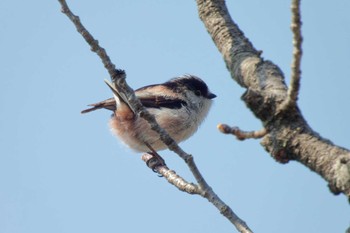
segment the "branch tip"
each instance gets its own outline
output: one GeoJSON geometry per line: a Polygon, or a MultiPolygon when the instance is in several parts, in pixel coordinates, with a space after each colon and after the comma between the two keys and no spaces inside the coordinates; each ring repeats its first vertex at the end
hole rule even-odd
{"type": "Polygon", "coordinates": [[[254,131],[244,131],[240,129],[237,127],[231,127],[225,124],[220,124],[216,127],[220,130],[219,131],[225,134],[231,134],[235,136],[239,140],[243,140],[252,138],[255,139],[259,139],[263,137],[267,134],[267,130],[264,128],[260,130],[254,131]]]}
{"type": "Polygon", "coordinates": [[[301,29],[302,24],[300,10],[300,0],[292,0],[291,8],[292,12],[291,29],[293,33],[293,57],[291,67],[291,78],[290,83],[287,94],[287,98],[283,101],[279,108],[279,111],[277,111],[277,114],[286,110],[293,106],[297,106],[297,102],[300,88],[301,70],[302,46],[302,41],[303,41],[301,29]]]}

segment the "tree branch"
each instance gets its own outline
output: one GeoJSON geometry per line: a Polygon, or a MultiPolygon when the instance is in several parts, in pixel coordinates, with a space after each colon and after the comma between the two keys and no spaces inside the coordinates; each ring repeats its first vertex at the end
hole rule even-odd
{"type": "MultiPolygon", "coordinates": [[[[303,117],[297,105],[291,107],[280,113],[281,105],[288,96],[287,89],[282,71],[273,63],[260,57],[260,53],[256,50],[248,39],[231,18],[224,0],[197,0],[198,11],[201,19],[223,57],[227,67],[230,72],[233,79],[240,85],[247,89],[242,98],[255,116],[261,120],[268,133],[263,138],[261,144],[277,161],[285,163],[291,160],[295,160],[300,162],[323,177],[327,181],[331,191],[336,194],[342,193],[350,197],[350,150],[335,145],[330,141],[323,138],[310,127],[303,117]]],[[[298,91],[297,84],[294,90],[298,91]]],[[[292,88],[290,92],[294,92],[292,88]]]]}
{"type": "Polygon", "coordinates": [[[152,130],[156,131],[160,135],[161,139],[169,148],[171,150],[178,154],[182,158],[185,160],[190,156],[180,148],[176,142],[168,135],[166,131],[159,126],[155,119],[143,106],[135,95],[133,89],[130,88],[126,82],[126,75],[123,70],[115,69],[115,65],[111,61],[104,48],[102,48],[94,38],[82,24],[78,16],[74,15],[69,8],[65,0],[57,0],[60,2],[62,9],[61,8],[62,13],[66,14],[68,18],[72,21],[76,28],[78,32],[82,35],[85,40],[90,46],[92,51],[96,53],[101,59],[105,67],[108,71],[112,81],[119,92],[125,95],[131,106],[136,113],[150,123],[152,130]]]}
{"type": "MultiPolygon", "coordinates": [[[[171,170],[166,166],[164,165],[160,165],[162,166],[158,166],[154,167],[155,172],[156,172],[166,179],[168,182],[176,187],[181,191],[186,192],[190,194],[200,194],[201,190],[199,186],[195,184],[187,182],[186,180],[181,177],[182,176],[177,175],[175,171],[171,170]]],[[[153,158],[153,155],[146,153],[148,154],[143,154],[141,158],[146,164],[153,158]]]]}
{"type": "Polygon", "coordinates": [[[237,127],[231,127],[225,124],[220,124],[216,127],[218,127],[219,131],[225,134],[230,134],[235,135],[238,140],[243,140],[253,138],[253,139],[257,139],[261,138],[267,134],[267,132],[265,128],[255,131],[244,131],[240,129],[237,127]]]}
{"type": "Polygon", "coordinates": [[[289,87],[287,97],[283,103],[281,104],[280,111],[283,111],[291,107],[296,106],[296,104],[300,87],[301,70],[302,44],[302,39],[303,41],[301,30],[302,25],[300,11],[300,0],[292,0],[292,6],[291,4],[292,14],[292,20],[291,27],[293,34],[293,58],[291,68],[291,78],[289,87]]]}
{"type": "MultiPolygon", "coordinates": [[[[181,191],[186,192],[190,194],[196,194],[201,196],[205,198],[215,206],[220,212],[223,215],[234,225],[239,232],[244,233],[252,233],[252,232],[245,222],[236,215],[229,206],[224,203],[213,191],[208,185],[203,186],[194,184],[188,182],[180,176],[175,173],[176,172],[171,170],[166,166],[162,165],[154,168],[155,171],[165,178],[168,182],[176,187],[181,191]]],[[[150,154],[142,154],[142,160],[147,163],[154,157],[150,154]]],[[[205,183],[205,179],[201,183],[205,183]]]]}
{"type": "Polygon", "coordinates": [[[122,70],[115,69],[115,65],[110,60],[106,52],[98,43],[82,24],[78,16],[74,15],[69,8],[65,0],[58,0],[62,7],[61,11],[72,21],[78,31],[90,46],[92,51],[98,54],[102,61],[118,91],[120,93],[126,96],[129,104],[138,115],[148,121],[152,129],[158,133],[162,141],[167,145],[169,149],[173,151],[181,157],[186,163],[198,183],[198,186],[190,186],[185,180],[171,172],[166,167],[158,168],[158,172],[168,179],[171,184],[176,185],[176,180],[184,186],[177,187],[184,192],[187,188],[194,189],[193,192],[198,192],[203,197],[213,204],[241,233],[250,233],[252,232],[243,220],[242,220],[234,213],[230,207],[223,202],[206,182],[196,165],[192,156],[183,151],[173,139],[169,135],[165,130],[160,127],[156,121],[154,116],[149,113],[142,105],[131,88],[128,85],[125,80],[126,76],[125,72],[122,70]],[[175,180],[170,181],[171,178],[175,180]]]}

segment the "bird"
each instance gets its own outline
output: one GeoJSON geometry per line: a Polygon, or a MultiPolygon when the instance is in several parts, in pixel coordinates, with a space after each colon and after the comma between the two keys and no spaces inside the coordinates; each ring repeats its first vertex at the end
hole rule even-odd
{"type": "MultiPolygon", "coordinates": [[[[148,85],[135,90],[135,94],[142,104],[155,118],[158,124],[178,143],[182,142],[194,134],[207,115],[214,99],[217,96],[211,92],[205,82],[201,79],[193,75],[185,75],[173,78],[163,83],[159,84],[148,85]]],[[[109,121],[109,125],[114,135],[115,135],[130,148],[137,152],[145,152],[153,154],[159,151],[167,148],[160,138],[159,134],[151,129],[150,124],[144,119],[133,111],[125,97],[115,89],[115,84],[105,80],[106,83],[113,92],[114,97],[105,100],[94,104],[89,104],[90,108],[84,110],[80,113],[86,113],[100,109],[106,109],[113,112],[109,121]]]]}

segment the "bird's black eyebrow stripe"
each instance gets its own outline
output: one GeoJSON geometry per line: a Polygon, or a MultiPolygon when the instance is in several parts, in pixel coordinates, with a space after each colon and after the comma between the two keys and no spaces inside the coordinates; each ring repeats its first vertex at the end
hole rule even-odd
{"type": "Polygon", "coordinates": [[[183,106],[187,106],[187,103],[181,99],[173,98],[160,97],[158,96],[157,98],[153,97],[149,98],[139,98],[141,102],[144,107],[153,108],[164,108],[175,109],[179,109],[183,106]]]}

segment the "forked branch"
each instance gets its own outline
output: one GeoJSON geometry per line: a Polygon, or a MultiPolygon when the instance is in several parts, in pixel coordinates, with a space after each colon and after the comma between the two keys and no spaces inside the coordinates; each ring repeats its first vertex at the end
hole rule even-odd
{"type": "Polygon", "coordinates": [[[200,17],[218,49],[222,55],[229,71],[233,79],[246,90],[242,98],[246,105],[261,122],[268,133],[261,140],[262,145],[277,161],[285,163],[291,160],[298,161],[320,175],[327,181],[331,191],[335,194],[343,193],[350,198],[350,150],[335,145],[329,140],[322,137],[310,127],[297,106],[296,100],[298,95],[300,74],[301,43],[302,39],[300,31],[301,26],[299,0],[293,0],[293,22],[292,27],[295,39],[295,53],[293,65],[293,77],[289,90],[285,84],[285,79],[282,71],[275,64],[261,57],[261,53],[256,49],[231,17],[224,0],[196,0],[200,17]],[[283,107],[286,103],[287,107],[283,107]]]}

